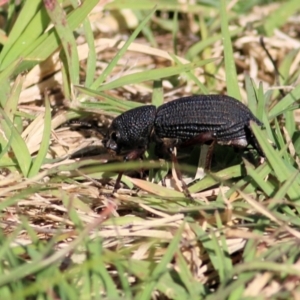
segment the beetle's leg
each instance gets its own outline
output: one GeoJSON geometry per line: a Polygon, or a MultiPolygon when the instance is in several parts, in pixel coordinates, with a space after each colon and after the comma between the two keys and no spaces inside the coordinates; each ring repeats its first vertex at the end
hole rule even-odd
{"type": "Polygon", "coordinates": [[[193,145],[202,144],[207,144],[209,145],[208,152],[206,157],[204,169],[208,171],[210,170],[212,158],[214,147],[216,143],[216,139],[213,132],[203,132],[196,136],[188,140],[187,140],[180,145],[182,147],[188,147],[193,145]]]}
{"type": "MultiPolygon", "coordinates": [[[[159,158],[163,158],[167,157],[169,160],[171,157],[171,162],[173,163],[177,177],[182,183],[183,190],[185,190],[184,186],[186,186],[184,182],[182,181],[182,177],[180,172],[178,169],[178,163],[176,155],[174,152],[174,144],[169,141],[168,142],[164,141],[161,139],[154,133],[152,137],[152,138],[155,143],[155,155],[159,157],[159,158]]],[[[166,183],[165,178],[162,178],[162,185],[166,187],[166,183]]]]}
{"type": "Polygon", "coordinates": [[[260,157],[264,158],[265,156],[265,154],[262,149],[258,143],[258,142],[255,136],[253,134],[251,137],[250,143],[257,152],[258,153],[260,157]]]}
{"type": "Polygon", "coordinates": [[[124,172],[122,171],[121,170],[118,174],[118,176],[115,183],[114,188],[112,193],[114,194],[120,187],[120,184],[122,176],[124,172]]]}
{"type": "Polygon", "coordinates": [[[216,140],[215,140],[209,145],[207,154],[205,162],[205,166],[204,167],[205,171],[210,171],[212,158],[213,154],[214,147],[216,143],[216,140]]]}
{"type": "Polygon", "coordinates": [[[184,181],[182,177],[182,174],[178,167],[179,164],[178,163],[177,157],[175,152],[175,148],[177,147],[170,147],[169,150],[169,152],[171,156],[171,160],[174,166],[176,174],[179,180],[181,181],[182,187],[183,192],[186,197],[192,200],[194,200],[190,193],[188,189],[188,187],[184,181]]]}
{"type": "Polygon", "coordinates": [[[184,148],[193,146],[198,145],[204,144],[208,144],[212,142],[216,139],[213,132],[203,132],[199,134],[190,139],[186,140],[180,144],[180,147],[184,147],[184,148]]]}
{"type": "MultiPolygon", "coordinates": [[[[125,156],[124,157],[124,162],[125,162],[138,159],[139,158],[145,153],[146,149],[144,146],[143,148],[139,148],[134,150],[130,152],[125,156]]],[[[122,176],[124,172],[125,171],[120,171],[118,174],[118,176],[114,186],[113,193],[114,193],[120,188],[120,184],[122,176]]]]}
{"type": "MultiPolygon", "coordinates": [[[[172,143],[167,145],[158,136],[154,135],[153,137],[155,141],[156,145],[155,151],[156,155],[160,156],[162,157],[166,155],[171,158],[171,162],[173,163],[177,177],[181,182],[184,195],[188,198],[192,200],[194,200],[191,195],[189,191],[187,186],[182,177],[182,174],[178,167],[178,162],[177,157],[175,151],[176,145],[175,147],[172,143]]],[[[162,182],[165,187],[165,181],[163,178],[162,182]]],[[[181,145],[181,143],[177,141],[180,145],[181,145]]],[[[177,144],[176,141],[175,144],[177,144]]]]}

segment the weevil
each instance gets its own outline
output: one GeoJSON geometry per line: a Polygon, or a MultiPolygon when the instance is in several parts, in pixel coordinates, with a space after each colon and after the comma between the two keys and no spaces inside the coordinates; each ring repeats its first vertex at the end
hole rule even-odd
{"type": "MultiPolygon", "coordinates": [[[[264,154],[251,130],[250,121],[255,122],[258,126],[263,126],[263,123],[259,121],[247,107],[239,101],[231,97],[223,95],[195,95],[174,100],[164,104],[157,108],[151,105],[134,108],[121,114],[113,120],[103,141],[104,146],[118,154],[125,153],[124,160],[133,160],[143,156],[151,141],[155,141],[159,148],[164,148],[168,150],[173,161],[177,163],[176,157],[172,152],[173,147],[187,147],[199,144],[211,144],[211,150],[209,151],[206,168],[209,168],[214,144],[229,145],[240,148],[245,148],[249,145],[256,149],[259,155],[264,157],[264,154]],[[169,139],[173,140],[171,144],[165,145],[165,139],[169,139]]],[[[122,176],[122,172],[120,172],[115,185],[114,192],[118,187],[122,176]]]]}

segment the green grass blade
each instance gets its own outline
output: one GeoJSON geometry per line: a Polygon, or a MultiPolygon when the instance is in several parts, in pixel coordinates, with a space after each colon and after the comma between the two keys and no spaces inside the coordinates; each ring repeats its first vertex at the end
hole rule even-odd
{"type": "Polygon", "coordinates": [[[45,107],[44,128],[43,135],[40,147],[37,155],[33,162],[32,166],[30,169],[28,176],[30,178],[36,175],[39,171],[42,165],[47,154],[50,142],[51,132],[51,111],[48,96],[46,96],[45,101],[45,107]]]}
{"type": "Polygon", "coordinates": [[[19,75],[16,79],[11,89],[10,95],[9,96],[4,107],[4,110],[6,114],[12,122],[15,118],[15,114],[17,110],[17,106],[18,104],[19,98],[22,88],[23,83],[25,78],[21,75],[19,75]]]}
{"type": "MultiPolygon", "coordinates": [[[[231,260],[226,238],[226,235],[222,232],[224,224],[223,225],[222,220],[219,212],[217,211],[215,215],[216,219],[217,227],[220,233],[219,241],[220,247],[221,250],[222,248],[222,252],[219,255],[219,259],[222,259],[222,264],[224,268],[224,274],[223,274],[225,281],[231,278],[227,275],[232,271],[233,267],[232,260],[231,260]]],[[[220,193],[219,198],[223,198],[220,193]]],[[[223,203],[225,199],[222,199],[221,202],[223,203]]]]}
{"type": "Polygon", "coordinates": [[[258,172],[250,163],[245,160],[244,161],[246,167],[247,175],[251,177],[257,184],[264,193],[270,197],[271,197],[274,192],[274,188],[270,183],[270,182],[264,180],[265,176],[262,176],[265,174],[260,174],[263,172],[258,172]]]}
{"type": "Polygon", "coordinates": [[[226,78],[227,94],[241,101],[241,96],[238,83],[237,75],[233,53],[233,49],[231,41],[230,33],[228,27],[229,27],[228,18],[228,12],[226,8],[226,0],[221,0],[221,27],[223,40],[224,50],[225,68],[226,74],[226,78]]]}
{"type": "Polygon", "coordinates": [[[157,265],[153,271],[151,275],[152,279],[145,287],[139,299],[150,299],[152,293],[159,280],[159,279],[166,271],[166,267],[170,262],[172,259],[179,246],[180,241],[184,226],[180,226],[182,227],[177,230],[177,232],[171,242],[165,254],[157,265]]]}
{"type": "Polygon", "coordinates": [[[208,174],[200,181],[193,184],[193,185],[189,187],[189,191],[192,193],[198,192],[211,187],[225,180],[233,178],[240,177],[242,174],[242,170],[240,165],[236,165],[220,171],[216,173],[212,173],[208,174]]]}
{"type": "Polygon", "coordinates": [[[130,45],[135,39],[141,31],[146,25],[152,16],[156,9],[156,6],[155,8],[151,10],[147,17],[144,18],[144,19],[135,30],[131,35],[129,39],[125,42],[123,46],[118,52],[103,72],[98,78],[91,86],[92,89],[97,89],[104,81],[111,72],[113,68],[117,65],[117,63],[119,60],[125,53],[130,45]]]}
{"type": "MultiPolygon", "coordinates": [[[[141,31],[145,37],[149,42],[151,46],[157,48],[157,42],[154,35],[152,31],[151,24],[146,24],[142,29],[141,31]]],[[[147,15],[144,11],[134,10],[133,12],[136,16],[138,20],[139,23],[143,21],[147,15]]]]}
{"type": "Polygon", "coordinates": [[[208,13],[211,9],[198,4],[190,4],[186,3],[183,5],[177,1],[163,0],[144,0],[138,2],[134,0],[125,0],[123,1],[116,1],[108,3],[105,7],[108,10],[130,9],[135,10],[148,10],[152,9],[154,5],[157,5],[157,9],[166,11],[171,10],[169,11],[174,11],[189,12],[195,14],[199,14],[204,12],[208,13]]]}
{"type": "Polygon", "coordinates": [[[0,136],[0,143],[1,147],[0,158],[0,167],[11,166],[15,165],[14,164],[13,160],[9,157],[8,156],[7,154],[11,146],[12,141],[13,137],[11,134],[8,141],[7,141],[6,137],[4,138],[0,136]]]}
{"type": "Polygon", "coordinates": [[[2,83],[0,87],[0,102],[2,107],[4,107],[6,104],[7,100],[7,96],[10,92],[11,91],[9,81],[10,83],[10,78],[17,68],[21,62],[21,58],[20,60],[17,60],[2,71],[0,73],[0,82],[2,83]]]}
{"type": "Polygon", "coordinates": [[[13,124],[10,120],[8,116],[6,114],[2,109],[0,109],[0,113],[2,117],[0,121],[2,130],[3,130],[6,136],[7,140],[9,140],[11,135],[12,135],[12,139],[11,144],[15,157],[18,162],[18,166],[19,166],[24,176],[27,176],[31,165],[32,161],[29,151],[25,142],[19,133],[15,128],[13,124]]]}
{"type": "MultiPolygon", "coordinates": [[[[251,124],[251,128],[253,129],[254,134],[263,150],[269,163],[274,171],[278,180],[282,183],[290,178],[290,177],[296,170],[292,165],[288,166],[281,158],[281,154],[274,150],[262,132],[256,124],[251,124]]],[[[293,200],[300,200],[300,188],[299,183],[300,179],[298,176],[297,180],[292,183],[290,188],[288,192],[289,197],[293,200]]]]}
{"type": "Polygon", "coordinates": [[[204,293],[205,290],[204,285],[200,284],[193,277],[193,276],[185,259],[181,252],[177,252],[177,262],[179,266],[180,271],[179,274],[178,274],[189,294],[188,299],[192,299],[199,300],[199,295],[204,293]]]}
{"type": "MultiPolygon", "coordinates": [[[[286,194],[288,194],[288,192],[290,188],[295,181],[299,175],[299,171],[298,170],[293,173],[295,174],[291,174],[291,176],[280,188],[273,197],[273,199],[276,199],[280,201],[285,198],[286,194]]],[[[270,207],[269,208],[270,210],[270,207]]]]}
{"type": "MultiPolygon", "coordinates": [[[[185,73],[189,79],[195,82],[202,93],[202,94],[206,95],[210,93],[209,92],[205,85],[201,83],[201,81],[190,71],[185,72],[185,73]]],[[[176,55],[170,54],[176,63],[177,64],[180,66],[184,66],[177,57],[176,55]]]]}
{"type": "MultiPolygon", "coordinates": [[[[33,43],[29,44],[22,54],[25,61],[20,65],[19,71],[25,70],[32,67],[39,62],[43,61],[47,58],[59,47],[61,42],[58,38],[54,28],[53,28],[36,39],[33,43]]],[[[73,11],[67,15],[67,21],[71,30],[75,30],[84,20],[89,13],[99,1],[97,0],[88,0],[90,1],[85,1],[77,8],[73,11]]]]}
{"type": "Polygon", "coordinates": [[[157,107],[163,104],[164,100],[163,89],[162,84],[162,80],[155,80],[153,83],[153,88],[152,99],[151,103],[157,107]]]}
{"type": "Polygon", "coordinates": [[[299,1],[297,0],[291,0],[289,1],[284,2],[286,3],[281,3],[279,7],[274,11],[268,15],[263,24],[265,31],[268,36],[272,36],[274,29],[279,28],[286,22],[288,18],[292,15],[298,10],[299,10],[299,1]]]}
{"type": "Polygon", "coordinates": [[[281,114],[288,110],[292,110],[297,108],[297,106],[293,106],[298,100],[300,97],[300,85],[297,85],[294,90],[288,94],[283,98],[270,110],[269,115],[269,119],[271,120],[281,114]]]}
{"type": "MultiPolygon", "coordinates": [[[[204,50],[208,47],[212,45],[216,42],[222,39],[223,34],[214,34],[216,35],[211,36],[192,45],[186,53],[185,57],[191,61],[196,57],[204,50]]],[[[241,33],[243,30],[242,28],[238,28],[229,32],[230,36],[230,37],[234,37],[241,33]]]]}
{"type": "Polygon", "coordinates": [[[275,173],[276,173],[280,182],[284,181],[289,177],[289,173],[286,167],[282,161],[280,156],[278,152],[273,149],[266,138],[263,134],[255,124],[251,124],[254,133],[266,156],[275,173]]]}
{"type": "Polygon", "coordinates": [[[69,25],[67,20],[65,11],[61,7],[57,0],[53,0],[50,2],[44,1],[47,12],[55,27],[57,33],[60,38],[68,64],[69,75],[73,84],[79,84],[79,61],[77,49],[77,45],[72,31],[69,25]]]}
{"type": "Polygon", "coordinates": [[[179,74],[183,72],[187,72],[195,68],[203,66],[216,60],[215,57],[211,59],[197,61],[193,63],[185,64],[181,66],[168,67],[161,69],[151,70],[128,75],[126,75],[112,82],[102,85],[97,91],[102,91],[117,88],[129,84],[139,83],[144,81],[153,80],[157,80],[171,76],[179,74]]]}
{"type": "Polygon", "coordinates": [[[48,20],[49,20],[40,0],[34,0],[30,1],[25,1],[21,11],[9,35],[8,41],[5,45],[0,54],[0,70],[2,70],[9,66],[11,63],[21,56],[25,49],[39,36],[40,36],[45,29],[48,25],[48,20]]]}
{"type": "Polygon", "coordinates": [[[85,87],[79,86],[75,86],[75,89],[86,95],[97,98],[101,99],[100,100],[99,102],[95,102],[85,101],[81,102],[82,107],[88,109],[92,109],[96,110],[98,109],[103,110],[109,112],[110,115],[114,115],[115,111],[119,113],[120,113],[131,108],[133,108],[143,105],[141,104],[136,102],[130,101],[125,101],[112,97],[111,95],[96,91],[85,87]]]}
{"type": "Polygon", "coordinates": [[[253,87],[254,83],[249,76],[249,75],[246,74],[245,77],[245,83],[247,95],[248,103],[248,107],[256,116],[257,107],[256,94],[256,90],[254,86],[253,87]]]}
{"type": "Polygon", "coordinates": [[[85,85],[86,87],[90,87],[92,84],[94,80],[96,69],[96,53],[95,49],[93,32],[91,26],[90,22],[86,19],[83,23],[85,34],[85,35],[89,49],[89,53],[88,55],[86,72],[85,85]]]}

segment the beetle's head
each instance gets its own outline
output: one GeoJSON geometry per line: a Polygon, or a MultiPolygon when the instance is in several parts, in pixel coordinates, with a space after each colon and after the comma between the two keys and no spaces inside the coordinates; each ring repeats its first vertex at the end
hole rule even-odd
{"type": "Polygon", "coordinates": [[[104,139],[102,141],[104,147],[117,153],[118,154],[120,153],[122,145],[122,140],[120,131],[118,128],[117,124],[113,121],[106,134],[105,135],[104,139]]]}
{"type": "Polygon", "coordinates": [[[147,148],[151,131],[154,125],[156,110],[155,106],[142,106],[140,107],[134,108],[123,113],[114,119],[111,124],[103,141],[104,146],[109,150],[116,152],[116,154],[120,154],[122,152],[131,151],[138,148],[147,148]]]}

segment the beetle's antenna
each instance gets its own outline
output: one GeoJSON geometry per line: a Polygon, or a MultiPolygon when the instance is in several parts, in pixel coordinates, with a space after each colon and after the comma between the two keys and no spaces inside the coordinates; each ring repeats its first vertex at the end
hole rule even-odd
{"type": "MultiPolygon", "coordinates": [[[[276,63],[270,53],[266,47],[263,36],[261,36],[260,39],[260,43],[262,47],[272,64],[274,69],[275,75],[275,81],[277,86],[281,86],[280,85],[279,77],[281,77],[283,80],[284,78],[280,73],[276,65],[276,63]]],[[[286,93],[285,93],[283,89],[279,89],[279,91],[282,97],[284,97],[286,93]]]]}
{"type": "Polygon", "coordinates": [[[104,139],[106,136],[107,135],[105,130],[104,127],[102,127],[98,126],[97,122],[90,122],[77,120],[73,120],[68,123],[75,129],[84,129],[91,130],[95,131],[103,136],[104,139]]]}

